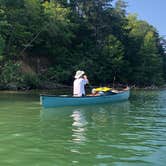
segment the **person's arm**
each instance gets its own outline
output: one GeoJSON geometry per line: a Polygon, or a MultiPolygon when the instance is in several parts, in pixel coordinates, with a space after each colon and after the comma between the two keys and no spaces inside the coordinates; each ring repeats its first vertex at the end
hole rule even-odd
{"type": "Polygon", "coordinates": [[[83,77],[86,82],[87,85],[89,82],[89,81],[86,75],[83,76],[83,77]]]}

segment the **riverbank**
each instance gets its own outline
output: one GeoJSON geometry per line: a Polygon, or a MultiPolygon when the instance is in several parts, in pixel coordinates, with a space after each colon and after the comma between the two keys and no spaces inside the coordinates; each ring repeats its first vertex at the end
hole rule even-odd
{"type": "Polygon", "coordinates": [[[0,84],[0,90],[10,90],[19,91],[17,90],[23,91],[34,90],[38,89],[36,90],[50,90],[67,88],[71,88],[71,86],[67,85],[59,84],[45,81],[44,83],[40,83],[39,85],[35,86],[28,86],[18,83],[12,82],[14,83],[0,84]]]}
{"type": "Polygon", "coordinates": [[[162,89],[166,89],[166,84],[165,84],[161,86],[150,85],[152,86],[137,86],[133,85],[133,87],[131,84],[130,88],[133,89],[137,90],[141,89],[146,90],[155,90],[162,89]]]}
{"type": "MultiPolygon", "coordinates": [[[[35,90],[40,91],[55,91],[60,89],[61,90],[72,90],[72,86],[70,85],[59,84],[50,82],[45,82],[39,85],[40,86],[33,88],[35,87],[27,86],[22,86],[21,84],[15,83],[10,83],[3,85],[5,84],[0,84],[0,91],[37,91],[35,90]]],[[[142,89],[147,90],[151,90],[166,89],[166,84],[165,84],[161,86],[150,85],[152,86],[143,86],[129,85],[130,88],[136,90],[142,89]]],[[[125,87],[125,85],[114,85],[115,89],[119,87],[125,87]]],[[[93,87],[95,88],[99,86],[90,86],[92,87],[87,86],[87,89],[92,89],[93,87]]]]}

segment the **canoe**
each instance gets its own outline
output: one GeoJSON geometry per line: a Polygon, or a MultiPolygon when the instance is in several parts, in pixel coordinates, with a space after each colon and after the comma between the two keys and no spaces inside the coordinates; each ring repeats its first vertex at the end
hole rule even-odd
{"type": "Polygon", "coordinates": [[[94,104],[109,103],[126,100],[129,98],[130,94],[130,88],[126,88],[125,90],[121,91],[117,91],[112,93],[99,96],[94,96],[76,97],[64,95],[59,96],[53,95],[49,95],[41,94],[40,97],[40,102],[42,106],[46,108],[53,107],[73,106],[88,105],[94,104]]]}

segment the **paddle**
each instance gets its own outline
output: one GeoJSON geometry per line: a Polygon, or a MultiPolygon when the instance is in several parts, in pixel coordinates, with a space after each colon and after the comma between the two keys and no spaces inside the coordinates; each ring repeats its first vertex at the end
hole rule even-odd
{"type": "Polygon", "coordinates": [[[113,87],[112,88],[114,89],[115,77],[114,75],[113,82],[113,87]]]}

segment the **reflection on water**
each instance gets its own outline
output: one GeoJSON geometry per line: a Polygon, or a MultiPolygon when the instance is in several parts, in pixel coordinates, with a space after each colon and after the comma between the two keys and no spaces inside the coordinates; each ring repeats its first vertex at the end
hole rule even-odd
{"type": "Polygon", "coordinates": [[[73,119],[73,121],[72,126],[73,126],[72,130],[73,134],[72,133],[73,140],[72,138],[73,142],[77,143],[81,143],[85,141],[86,141],[86,126],[88,123],[85,118],[85,116],[81,110],[79,109],[75,110],[73,110],[73,112],[71,116],[73,119]]]}
{"type": "MultiPolygon", "coordinates": [[[[56,119],[62,119],[58,122],[60,127],[64,126],[65,130],[68,135],[64,141],[70,143],[68,149],[71,153],[83,155],[84,157],[88,155],[89,161],[89,165],[94,165],[98,163],[102,165],[109,165],[109,163],[114,163],[114,165],[143,165],[148,166],[155,165],[159,160],[156,163],[156,158],[160,157],[160,161],[161,163],[165,160],[163,155],[160,154],[166,151],[166,146],[164,145],[166,142],[166,120],[161,118],[161,114],[166,116],[166,111],[160,113],[162,106],[166,110],[166,108],[163,104],[163,96],[165,99],[165,94],[153,92],[153,93],[148,94],[144,92],[139,93],[135,92],[136,96],[133,93],[133,100],[118,103],[93,106],[75,107],[71,107],[47,109],[43,109],[41,112],[41,123],[46,123],[51,120],[55,119],[54,123],[58,124],[56,119]]],[[[82,157],[78,159],[73,158],[72,163],[76,162],[77,164],[81,165],[82,157]]],[[[48,130],[47,128],[43,128],[43,130],[48,130]]],[[[55,128],[53,128],[53,132],[55,133],[55,128]]]]}

